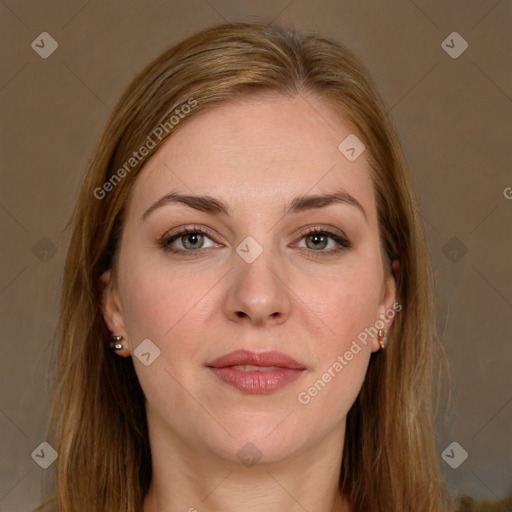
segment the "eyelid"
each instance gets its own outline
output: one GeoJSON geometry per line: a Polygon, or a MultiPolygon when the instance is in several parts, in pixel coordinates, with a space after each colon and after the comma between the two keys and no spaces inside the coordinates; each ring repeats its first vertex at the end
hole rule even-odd
{"type": "Polygon", "coordinates": [[[299,232],[302,236],[307,236],[313,233],[318,232],[322,232],[331,233],[341,238],[342,238],[348,242],[348,238],[346,234],[340,229],[330,225],[313,224],[308,226],[303,227],[299,232]]]}

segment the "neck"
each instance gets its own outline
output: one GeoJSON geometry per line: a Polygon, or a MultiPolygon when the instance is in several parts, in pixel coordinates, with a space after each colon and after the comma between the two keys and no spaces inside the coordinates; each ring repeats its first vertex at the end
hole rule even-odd
{"type": "Polygon", "coordinates": [[[169,431],[163,424],[153,421],[149,423],[153,475],[151,485],[144,502],[144,512],[169,512],[179,510],[191,512],[237,511],[298,512],[313,510],[320,512],[350,512],[349,504],[339,491],[339,480],[344,434],[344,424],[327,436],[285,459],[267,462],[259,462],[250,466],[238,461],[229,460],[200,446],[193,446],[169,431]]]}

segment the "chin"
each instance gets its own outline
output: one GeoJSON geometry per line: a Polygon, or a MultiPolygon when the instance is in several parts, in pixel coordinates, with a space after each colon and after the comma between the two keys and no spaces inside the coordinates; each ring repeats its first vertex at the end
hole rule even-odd
{"type": "Polygon", "coordinates": [[[244,415],[239,418],[232,418],[229,422],[224,424],[232,437],[224,435],[218,444],[209,447],[216,455],[230,462],[251,466],[257,463],[277,463],[291,456],[300,448],[307,438],[306,432],[298,431],[294,414],[289,415],[283,410],[264,413],[253,413],[244,415]]]}

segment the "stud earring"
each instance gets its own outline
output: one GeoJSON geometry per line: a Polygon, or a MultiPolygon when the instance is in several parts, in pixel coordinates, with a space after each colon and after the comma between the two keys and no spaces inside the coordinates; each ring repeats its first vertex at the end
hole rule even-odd
{"type": "Polygon", "coordinates": [[[381,347],[383,349],[385,348],[386,344],[384,340],[388,339],[387,338],[387,334],[383,329],[379,329],[378,334],[378,340],[381,347]]]}
{"type": "Polygon", "coordinates": [[[120,342],[124,339],[123,338],[122,336],[113,336],[111,339],[110,347],[115,351],[118,351],[123,349],[124,348],[122,343],[120,342]]]}

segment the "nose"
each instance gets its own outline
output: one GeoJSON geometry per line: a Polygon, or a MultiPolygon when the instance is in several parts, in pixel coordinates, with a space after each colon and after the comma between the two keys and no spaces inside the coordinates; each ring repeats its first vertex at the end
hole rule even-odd
{"type": "Polygon", "coordinates": [[[289,281],[286,277],[286,271],[283,265],[279,264],[279,259],[271,249],[265,250],[251,263],[246,262],[237,254],[233,253],[234,267],[228,276],[229,284],[223,305],[226,316],[231,320],[237,322],[245,322],[260,326],[268,324],[280,324],[286,321],[290,314],[293,293],[289,287],[289,281]]]}

